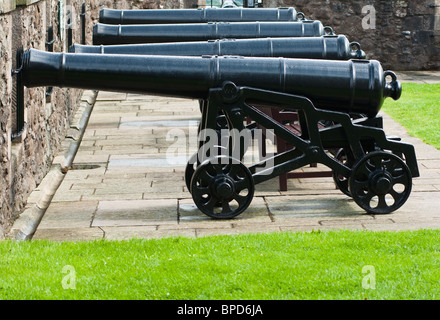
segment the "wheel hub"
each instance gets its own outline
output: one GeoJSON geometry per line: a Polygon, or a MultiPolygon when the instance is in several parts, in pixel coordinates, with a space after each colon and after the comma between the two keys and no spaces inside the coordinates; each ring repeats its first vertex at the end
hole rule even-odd
{"type": "Polygon", "coordinates": [[[392,180],[392,178],[387,172],[381,171],[372,176],[371,183],[371,188],[376,194],[380,195],[387,194],[391,189],[393,185],[392,180]]]}
{"type": "Polygon", "coordinates": [[[214,181],[213,188],[214,194],[221,200],[226,199],[230,199],[233,195],[235,191],[234,182],[225,175],[218,178],[214,181]]]}

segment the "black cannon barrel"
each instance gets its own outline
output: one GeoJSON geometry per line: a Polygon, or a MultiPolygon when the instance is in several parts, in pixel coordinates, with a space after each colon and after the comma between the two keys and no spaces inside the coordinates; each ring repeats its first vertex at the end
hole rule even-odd
{"type": "Polygon", "coordinates": [[[159,24],[182,23],[187,23],[226,22],[266,21],[297,21],[297,13],[295,8],[291,7],[289,8],[221,8],[177,9],[157,9],[135,10],[129,10],[101,9],[99,15],[99,22],[107,24],[119,24],[123,25],[130,24],[159,24]]]}
{"type": "Polygon", "coordinates": [[[332,31],[330,27],[324,27],[320,21],[309,21],[285,22],[236,22],[234,23],[224,22],[185,24],[139,25],[111,25],[98,23],[93,26],[93,44],[98,45],[128,44],[143,43],[182,42],[212,40],[226,38],[243,39],[275,37],[311,37],[322,36],[332,31]]]}
{"type": "Polygon", "coordinates": [[[253,57],[274,57],[297,58],[324,59],[342,60],[355,59],[361,59],[365,58],[365,54],[361,49],[359,44],[355,42],[350,43],[346,36],[342,35],[328,35],[330,36],[298,38],[272,38],[250,39],[224,39],[199,42],[156,43],[123,45],[111,45],[91,46],[75,44],[69,48],[69,52],[84,53],[158,55],[192,56],[211,55],[239,55],[253,57]]]}
{"type": "Polygon", "coordinates": [[[375,116],[378,112],[386,97],[399,98],[401,93],[401,86],[395,75],[389,71],[384,72],[379,62],[374,60],[350,60],[346,61],[274,58],[259,58],[224,56],[207,56],[201,57],[169,56],[113,55],[60,53],[53,53],[30,49],[23,54],[23,64],[21,70],[22,84],[28,87],[47,86],[69,87],[122,92],[133,92],[196,99],[206,99],[211,88],[219,88],[226,81],[231,81],[238,86],[244,86],[305,96],[311,100],[316,107],[329,110],[335,110],[348,113],[352,112],[375,116]],[[387,82],[388,75],[392,77],[392,82],[387,82]]]}

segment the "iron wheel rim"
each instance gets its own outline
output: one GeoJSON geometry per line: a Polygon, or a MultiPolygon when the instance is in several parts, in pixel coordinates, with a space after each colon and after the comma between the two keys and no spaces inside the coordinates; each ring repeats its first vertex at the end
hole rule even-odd
{"type": "Polygon", "coordinates": [[[371,214],[388,214],[400,208],[406,201],[411,193],[412,185],[412,176],[410,170],[404,161],[399,157],[391,153],[380,151],[376,151],[368,154],[357,163],[353,169],[352,175],[349,179],[349,187],[352,197],[359,206],[371,214]]]}
{"type": "Polygon", "coordinates": [[[247,167],[237,160],[224,156],[219,156],[205,160],[196,170],[191,180],[191,193],[195,204],[203,213],[213,218],[220,219],[230,219],[235,217],[247,209],[252,201],[253,195],[255,190],[252,175],[247,167]]]}

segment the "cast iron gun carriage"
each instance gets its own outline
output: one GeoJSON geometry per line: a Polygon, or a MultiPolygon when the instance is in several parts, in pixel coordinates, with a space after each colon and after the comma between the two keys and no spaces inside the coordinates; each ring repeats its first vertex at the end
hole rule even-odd
{"type": "Polygon", "coordinates": [[[247,209],[252,200],[256,184],[266,181],[286,172],[314,163],[320,163],[348,179],[348,186],[353,200],[362,208],[372,214],[390,213],[401,207],[410,195],[413,177],[419,176],[414,146],[386,137],[382,127],[382,120],[378,113],[386,97],[399,99],[402,88],[394,73],[389,71],[384,72],[378,61],[358,60],[343,61],[275,58],[256,58],[229,56],[180,57],[176,56],[106,55],[89,54],[51,53],[30,49],[22,54],[21,69],[16,73],[25,87],[53,86],[155,94],[194,99],[202,99],[208,102],[202,113],[197,166],[189,182],[191,195],[198,208],[209,216],[217,218],[233,218],[247,209]],[[278,136],[295,147],[246,167],[243,161],[247,143],[242,143],[245,117],[274,132],[278,136]],[[261,106],[295,111],[299,114],[301,133],[295,134],[276,121],[259,110],[261,106]],[[210,130],[215,130],[219,111],[225,115],[230,133],[226,152],[210,142],[210,130]],[[343,163],[326,151],[334,148],[344,149],[352,161],[343,163]],[[353,119],[352,114],[363,114],[361,118],[353,119]],[[332,124],[323,127],[318,124],[323,121],[332,124]]]}

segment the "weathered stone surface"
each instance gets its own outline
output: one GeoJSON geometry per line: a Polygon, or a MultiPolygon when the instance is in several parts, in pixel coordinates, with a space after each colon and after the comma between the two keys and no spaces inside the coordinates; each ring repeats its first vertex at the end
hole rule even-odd
{"type": "Polygon", "coordinates": [[[0,2],[0,14],[8,13],[9,12],[15,10],[16,6],[16,1],[14,0],[4,0],[0,2]]]}
{"type": "MultiPolygon", "coordinates": [[[[14,220],[24,208],[29,194],[42,180],[47,173],[57,153],[61,150],[62,144],[71,123],[75,126],[73,117],[81,101],[81,90],[55,87],[46,104],[46,87],[25,89],[25,120],[27,127],[22,136],[14,142],[11,137],[16,131],[15,83],[10,70],[16,68],[15,63],[16,50],[21,46],[25,49],[34,48],[46,51],[47,27],[52,24],[54,31],[54,52],[67,51],[66,28],[64,28],[63,41],[61,39],[58,12],[58,0],[3,0],[0,4],[0,198],[0,239],[7,232],[14,220]]],[[[86,2],[86,44],[92,44],[92,27],[97,22],[99,10],[103,8],[178,8],[182,5],[178,0],[168,1],[161,0],[137,1],[90,0],[86,2]]],[[[80,43],[81,31],[80,18],[72,20],[74,43],[80,43]]],[[[54,201],[81,199],[82,195],[69,191],[64,196],[56,195],[54,201]]],[[[113,100],[124,100],[127,94],[103,93],[100,99],[113,100]]],[[[95,150],[91,147],[88,154],[79,154],[78,160],[94,157],[98,162],[102,161],[99,154],[92,154],[95,150]]],[[[82,1],[69,1],[73,12],[80,16],[82,1]]],[[[93,92],[89,92],[83,98],[84,103],[93,101],[93,92]]],[[[99,128],[106,125],[106,120],[94,125],[99,128]]],[[[85,196],[93,198],[93,194],[88,192],[85,196]]]]}
{"type": "Polygon", "coordinates": [[[98,205],[98,201],[66,202],[62,202],[52,203],[46,211],[42,220],[38,227],[40,229],[69,228],[86,228],[90,227],[92,219],[98,205]]]}
{"type": "Polygon", "coordinates": [[[344,34],[352,41],[360,42],[362,48],[367,54],[367,58],[379,60],[386,69],[399,70],[423,70],[440,68],[440,37],[432,35],[438,34],[437,29],[440,23],[436,23],[436,16],[440,16],[439,9],[429,5],[439,3],[431,0],[414,1],[402,0],[380,1],[382,0],[366,1],[351,0],[346,1],[307,0],[271,0],[263,2],[266,7],[285,6],[294,6],[298,12],[304,12],[308,19],[321,20],[324,24],[332,27],[336,34],[344,34]],[[374,21],[369,18],[374,17],[374,21]]]}
{"type": "Polygon", "coordinates": [[[104,237],[104,232],[99,228],[54,228],[52,229],[38,229],[34,235],[32,239],[43,239],[55,241],[85,241],[101,239],[104,237]]]}
{"type": "Polygon", "coordinates": [[[148,225],[173,224],[177,224],[177,200],[160,200],[131,200],[109,201],[102,201],[99,203],[97,211],[92,223],[92,226],[119,226],[148,225]]]}
{"type": "MultiPolygon", "coordinates": [[[[101,201],[179,199],[179,203],[189,197],[184,181],[161,178],[161,174],[178,173],[182,178],[185,162],[178,166],[148,166],[153,158],[163,159],[172,141],[166,140],[167,120],[180,121],[182,132],[188,133],[187,123],[199,119],[198,101],[131,94],[109,93],[100,95],[102,106],[88,129],[84,142],[76,160],[76,165],[88,164],[99,168],[87,170],[72,170],[66,178],[75,180],[54,196],[53,203],[85,201],[101,201]],[[149,187],[137,183],[122,185],[117,181],[104,183],[100,180],[131,178],[146,178],[150,183],[149,187]],[[151,126],[150,118],[161,122],[161,126],[151,126]],[[71,188],[75,182],[81,183],[82,189],[71,188]],[[179,103],[179,108],[169,109],[175,103],[179,103]],[[132,140],[134,132],[140,137],[132,140]],[[130,166],[115,166],[122,163],[130,166]],[[150,140],[151,135],[159,137],[150,140]],[[152,172],[158,176],[150,176],[152,172]]],[[[93,93],[89,92],[81,98],[81,90],[55,88],[46,104],[45,88],[25,89],[25,120],[28,126],[21,138],[13,142],[10,137],[15,131],[14,81],[10,72],[15,66],[15,50],[20,46],[45,50],[46,29],[49,24],[53,24],[55,35],[54,52],[66,51],[66,42],[59,39],[58,0],[22,0],[32,4],[14,9],[15,1],[7,0],[0,3],[0,233],[0,239],[25,206],[30,192],[40,184],[63,145],[63,140],[70,127],[78,124],[74,117],[80,102],[89,103],[93,101],[93,93]]],[[[319,19],[326,25],[332,26],[337,34],[346,34],[351,41],[359,41],[370,59],[379,59],[385,68],[396,70],[438,68],[440,64],[440,37],[436,36],[440,29],[440,7],[434,8],[428,4],[440,5],[440,0],[409,1],[405,0],[379,1],[269,0],[264,5],[273,7],[292,6],[305,13],[309,19],[319,19]],[[376,24],[374,29],[365,29],[362,25],[368,12],[364,10],[366,5],[372,5],[375,10],[376,24]]],[[[302,211],[293,197],[310,194],[316,184],[320,184],[312,194],[326,202],[321,196],[327,194],[334,198],[340,192],[332,187],[331,180],[309,182],[298,179],[289,181],[289,190],[280,194],[274,186],[258,185],[255,196],[264,198],[269,209],[273,207],[273,212],[268,215],[259,215],[266,209],[255,202],[249,216],[243,215],[233,228],[231,224],[224,228],[238,230],[239,222],[260,220],[274,224],[280,221],[306,221],[304,217],[297,219],[299,214],[314,215],[315,222],[330,215],[318,207],[314,213],[302,211]],[[275,203],[274,198],[281,195],[292,196],[292,204],[275,203]],[[287,205],[286,212],[277,209],[287,205]]],[[[91,0],[86,2],[86,44],[92,44],[92,26],[98,21],[98,13],[101,8],[168,8],[189,7],[193,4],[188,0],[163,0],[133,1],[91,0]]],[[[438,175],[438,152],[406,136],[407,141],[414,144],[419,158],[422,177],[414,186],[414,194],[438,196],[440,185],[433,176],[438,175]]],[[[425,72],[420,76],[408,73],[405,80],[428,83],[438,81],[435,76],[425,72]]],[[[183,215],[180,225],[192,230],[204,230],[203,221],[193,221],[186,223],[183,215]]],[[[424,213],[430,217],[435,216],[433,199],[428,196],[424,213]]],[[[80,19],[75,19],[74,42],[80,42],[80,19]]],[[[409,211],[418,209],[417,201],[423,201],[415,196],[406,207],[409,211]]],[[[345,200],[328,203],[329,208],[339,209],[340,205],[347,209],[345,200]]],[[[187,144],[183,144],[189,156],[195,151],[187,144]]],[[[71,2],[78,14],[81,2],[71,2]]],[[[63,156],[58,154],[57,162],[63,161],[63,156]]],[[[289,222],[284,227],[297,228],[289,222]]],[[[387,133],[392,134],[390,128],[386,123],[387,133]]]]}

